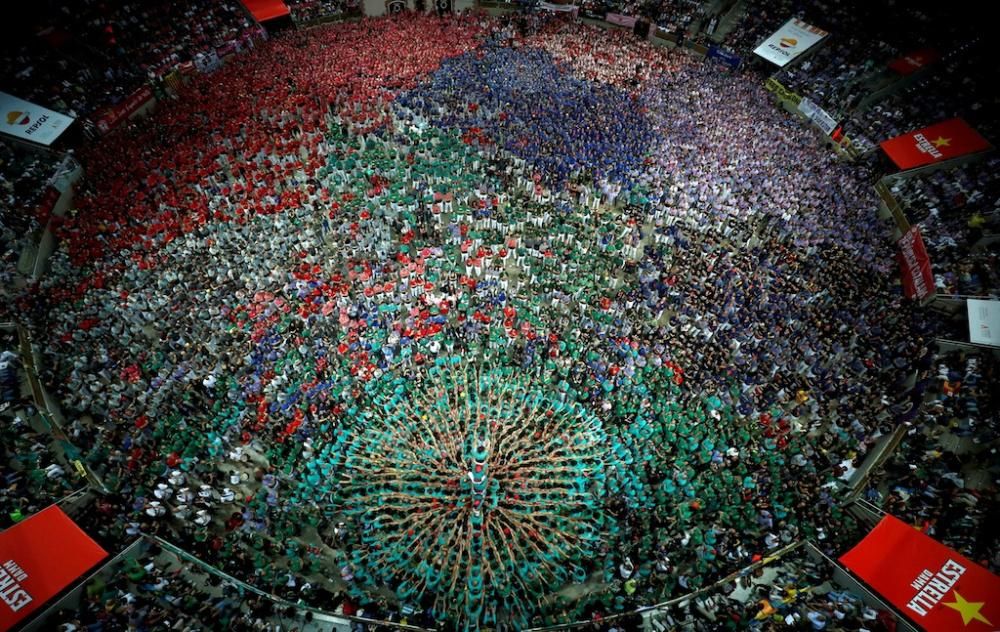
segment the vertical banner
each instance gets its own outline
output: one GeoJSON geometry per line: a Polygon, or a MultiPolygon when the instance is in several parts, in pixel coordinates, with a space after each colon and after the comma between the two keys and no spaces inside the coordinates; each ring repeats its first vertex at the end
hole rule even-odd
{"type": "Polygon", "coordinates": [[[755,54],[781,67],[785,66],[827,36],[828,32],[794,18],[788,21],[754,50],[755,54]]]}
{"type": "Polygon", "coordinates": [[[991,144],[961,118],[953,118],[934,125],[913,131],[882,142],[879,146],[902,171],[957,158],[967,154],[988,150],[991,144]]]}
{"type": "Polygon", "coordinates": [[[18,98],[4,92],[0,92],[0,132],[25,140],[45,145],[50,145],[74,122],[73,118],[18,98]]]}
{"type": "Polygon", "coordinates": [[[898,241],[899,251],[898,255],[904,292],[907,298],[923,301],[932,296],[935,292],[934,278],[932,273],[930,261],[918,226],[912,226],[898,241]]]}
{"type": "Polygon", "coordinates": [[[873,588],[884,598],[929,632],[993,632],[1000,628],[1000,579],[982,567],[909,525],[891,516],[886,516],[860,543],[840,558],[840,562],[873,588]]]}
{"type": "Polygon", "coordinates": [[[105,558],[108,554],[78,527],[58,506],[52,506],[16,524],[0,534],[0,630],[9,630],[105,558]]]}

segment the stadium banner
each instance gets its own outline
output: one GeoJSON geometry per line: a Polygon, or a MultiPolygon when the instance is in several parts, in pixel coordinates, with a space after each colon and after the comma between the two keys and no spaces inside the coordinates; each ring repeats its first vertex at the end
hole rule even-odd
{"type": "Polygon", "coordinates": [[[289,16],[290,11],[286,4],[281,0],[241,0],[242,3],[258,23],[262,23],[272,19],[289,16]]]}
{"type": "Polygon", "coordinates": [[[781,67],[785,66],[827,36],[827,32],[793,17],[754,50],[755,54],[781,67]]]}
{"type": "Polygon", "coordinates": [[[918,226],[912,226],[898,241],[899,250],[898,255],[904,292],[907,298],[923,301],[935,294],[935,286],[929,258],[918,226]]]}
{"type": "Polygon", "coordinates": [[[614,13],[607,13],[605,17],[606,22],[620,26],[630,28],[634,28],[637,18],[614,13]]]}
{"type": "Polygon", "coordinates": [[[575,15],[578,11],[578,6],[567,4],[555,4],[547,2],[541,2],[538,6],[542,9],[557,12],[564,12],[571,13],[575,15]]]}
{"type": "Polygon", "coordinates": [[[839,559],[842,563],[927,632],[993,632],[1000,621],[1000,579],[984,568],[897,518],[885,516],[863,540],[839,559]]]}
{"type": "Polygon", "coordinates": [[[742,60],[740,56],[732,52],[715,45],[711,45],[708,50],[707,57],[717,59],[734,69],[739,67],[742,60]]]}
{"type": "Polygon", "coordinates": [[[78,527],[58,506],[51,506],[0,533],[0,630],[10,629],[107,557],[107,553],[78,527]]]}
{"type": "Polygon", "coordinates": [[[74,118],[26,101],[4,92],[0,92],[0,131],[16,138],[44,145],[50,145],[74,122],[74,118]]]}
{"type": "Polygon", "coordinates": [[[921,49],[910,53],[899,58],[890,61],[888,67],[892,70],[901,75],[906,76],[910,75],[922,69],[938,60],[940,56],[934,49],[921,49]]]}
{"type": "Polygon", "coordinates": [[[970,343],[1000,347],[1000,300],[967,299],[967,307],[970,343]]]}
{"type": "Polygon", "coordinates": [[[954,118],[881,142],[880,146],[892,161],[902,170],[912,169],[949,160],[973,153],[984,151],[991,148],[991,144],[961,118],[954,118]]]}
{"type": "Polygon", "coordinates": [[[153,97],[153,92],[149,86],[142,86],[120,102],[114,105],[106,107],[99,111],[94,119],[94,124],[102,134],[107,134],[134,113],[149,102],[153,97]]]}
{"type": "Polygon", "coordinates": [[[803,114],[828,136],[829,136],[837,129],[838,125],[837,121],[824,110],[808,98],[803,97],[797,107],[803,114]]]}

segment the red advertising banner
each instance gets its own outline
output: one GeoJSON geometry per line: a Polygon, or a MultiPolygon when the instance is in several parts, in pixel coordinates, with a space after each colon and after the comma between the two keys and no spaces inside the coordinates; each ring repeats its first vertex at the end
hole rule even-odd
{"type": "Polygon", "coordinates": [[[899,250],[898,255],[904,292],[907,298],[922,301],[935,293],[935,286],[929,258],[918,226],[912,226],[898,241],[899,250]]]}
{"type": "Polygon", "coordinates": [[[0,630],[6,631],[40,607],[107,556],[106,552],[90,538],[57,506],[52,506],[16,524],[0,534],[0,630]]]}
{"type": "Polygon", "coordinates": [[[286,4],[281,0],[241,0],[244,5],[249,11],[257,22],[262,23],[272,19],[289,15],[290,11],[286,4]]]}
{"type": "Polygon", "coordinates": [[[990,143],[980,135],[962,119],[955,118],[884,141],[880,145],[885,152],[901,170],[906,170],[952,159],[968,154],[985,150],[991,147],[990,143]]]}
{"type": "Polygon", "coordinates": [[[839,559],[843,564],[928,632],[992,632],[1000,628],[1000,579],[982,567],[909,525],[888,515],[856,546],[839,559]]]}
{"type": "Polygon", "coordinates": [[[927,48],[915,51],[889,62],[888,67],[900,75],[906,76],[910,75],[918,71],[939,59],[940,55],[935,50],[927,48]]]}
{"type": "Polygon", "coordinates": [[[95,124],[102,134],[106,134],[117,126],[149,101],[153,96],[152,90],[147,86],[142,86],[118,104],[102,109],[94,120],[95,124]]]}

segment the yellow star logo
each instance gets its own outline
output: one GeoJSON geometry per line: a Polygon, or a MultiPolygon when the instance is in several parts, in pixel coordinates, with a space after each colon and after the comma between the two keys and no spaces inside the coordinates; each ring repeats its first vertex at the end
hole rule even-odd
{"type": "Polygon", "coordinates": [[[937,147],[949,146],[952,139],[943,137],[939,137],[931,142],[937,147]]]}
{"type": "Polygon", "coordinates": [[[974,620],[982,622],[988,625],[992,625],[980,611],[985,602],[969,602],[956,591],[953,591],[955,601],[951,602],[942,602],[943,605],[957,611],[961,614],[963,620],[963,624],[967,625],[974,620]]]}

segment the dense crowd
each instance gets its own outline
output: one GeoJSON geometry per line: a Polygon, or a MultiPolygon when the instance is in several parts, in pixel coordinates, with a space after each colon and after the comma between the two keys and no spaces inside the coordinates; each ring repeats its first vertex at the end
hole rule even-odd
{"type": "Polygon", "coordinates": [[[50,11],[32,10],[25,16],[19,8],[4,25],[5,36],[11,47],[5,46],[0,81],[6,91],[27,100],[75,117],[85,117],[106,106],[117,103],[149,80],[161,77],[182,64],[192,62],[198,54],[215,51],[259,29],[239,1],[201,2],[194,0],[165,3],[150,3],[133,0],[88,0],[50,11]]]}
{"type": "Polygon", "coordinates": [[[83,484],[67,473],[65,461],[57,454],[48,435],[31,424],[36,421],[37,410],[22,390],[25,386],[19,358],[19,344],[16,330],[0,330],[0,453],[0,475],[2,482],[0,489],[0,528],[6,528],[52,503],[83,484]]]}
{"type": "Polygon", "coordinates": [[[695,20],[703,17],[708,3],[701,0],[606,0],[602,6],[607,12],[636,17],[645,18],[654,24],[671,32],[688,28],[695,20]]]}
{"type": "Polygon", "coordinates": [[[855,111],[845,122],[845,133],[852,138],[863,138],[875,143],[955,117],[963,118],[987,138],[996,137],[999,98],[983,84],[994,70],[981,53],[983,42],[971,40],[949,51],[932,65],[914,81],[867,109],[855,111]]]}
{"type": "Polygon", "coordinates": [[[86,630],[174,630],[190,632],[205,630],[226,630],[264,632],[297,631],[312,622],[312,615],[276,608],[270,601],[245,592],[216,575],[212,575],[165,551],[157,545],[142,541],[134,553],[114,563],[87,581],[76,607],[60,609],[52,618],[53,629],[62,632],[82,632],[86,630]]]}
{"type": "MultiPolygon", "coordinates": [[[[758,76],[730,72],[692,55],[572,23],[530,34],[487,18],[404,16],[285,33],[180,92],[178,101],[106,138],[80,156],[87,170],[49,275],[16,302],[46,344],[45,376],[69,413],[68,436],[111,493],[99,503],[102,538],[153,532],[175,541],[226,572],[287,600],[427,625],[448,621],[513,628],[621,612],[696,590],[782,546],[809,537],[834,550],[860,533],[838,504],[838,492],[878,439],[917,417],[919,391],[906,378],[929,364],[933,321],[901,299],[889,242],[877,223],[870,167],[840,164],[807,130],[771,104],[758,76]],[[567,583],[591,587],[579,594],[556,590],[567,583]]],[[[112,598],[107,615],[152,624],[185,615],[151,608],[149,599],[183,604],[196,593],[152,566],[125,596],[97,589],[78,617],[85,624],[112,598]]],[[[844,595],[805,596],[792,608],[787,593],[768,599],[769,610],[726,608],[733,628],[776,615],[812,622],[869,615],[844,595]]],[[[233,622],[247,613],[223,595],[209,605],[233,622]]],[[[959,400],[967,408],[995,378],[980,374],[959,400]]]]}
{"type": "Polygon", "coordinates": [[[888,632],[897,628],[890,612],[868,607],[857,594],[835,582],[833,566],[821,559],[816,552],[799,548],[786,554],[778,560],[759,567],[709,592],[670,608],[654,613],[650,618],[653,631],[688,630],[695,632],[713,632],[721,630],[866,630],[870,632],[888,632]]]}
{"type": "Polygon", "coordinates": [[[1000,477],[996,457],[1000,432],[998,421],[1000,410],[995,384],[998,369],[997,360],[990,352],[971,349],[940,351],[915,383],[914,391],[925,399],[922,413],[880,475],[873,480],[866,496],[889,513],[918,526],[925,532],[996,572],[1000,569],[1000,544],[994,526],[1000,512],[1000,477]]]}
{"type": "Polygon", "coordinates": [[[292,18],[299,24],[305,24],[326,19],[333,18],[343,15],[352,7],[357,8],[358,2],[351,3],[344,0],[292,0],[287,2],[292,18]]]}
{"type": "Polygon", "coordinates": [[[996,296],[1000,289],[998,244],[991,239],[1000,229],[1000,176],[997,172],[1000,159],[989,158],[955,168],[898,180],[890,189],[902,206],[909,222],[920,227],[931,260],[937,294],[944,296],[996,296]]]}
{"type": "MultiPolygon", "coordinates": [[[[37,238],[42,219],[35,211],[59,165],[59,159],[55,155],[30,151],[14,143],[0,142],[0,257],[4,263],[0,274],[1,293],[6,296],[15,282],[13,275],[23,248],[29,238],[37,238]]],[[[0,310],[0,314],[7,312],[8,308],[0,310]]],[[[11,301],[5,300],[4,305],[9,305],[11,301]]]]}

